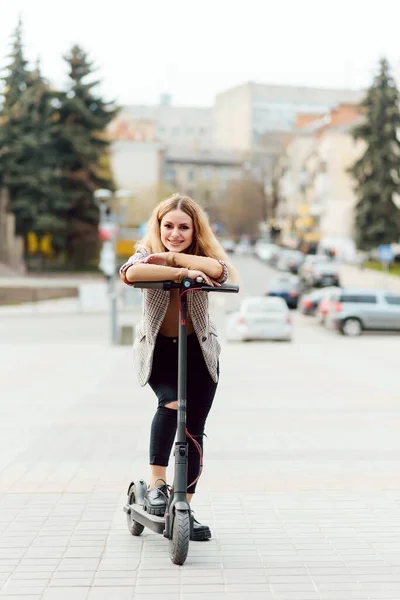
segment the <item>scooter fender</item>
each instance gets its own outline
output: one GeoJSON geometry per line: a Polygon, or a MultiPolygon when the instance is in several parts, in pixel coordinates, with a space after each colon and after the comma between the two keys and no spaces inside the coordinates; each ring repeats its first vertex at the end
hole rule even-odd
{"type": "Polygon", "coordinates": [[[177,501],[174,505],[173,507],[175,511],[181,511],[185,512],[186,511],[190,511],[190,509],[187,503],[183,501],[177,501]]]}
{"type": "Polygon", "coordinates": [[[164,537],[168,539],[172,539],[172,532],[174,519],[176,512],[189,512],[189,516],[191,514],[189,506],[187,502],[183,501],[177,501],[172,503],[168,508],[165,514],[165,527],[163,533],[164,537]]]}
{"type": "Polygon", "coordinates": [[[147,489],[147,487],[146,482],[142,479],[139,480],[135,482],[131,482],[128,488],[128,492],[127,494],[129,499],[129,497],[132,490],[133,489],[134,489],[135,497],[135,503],[138,504],[143,504],[144,495],[147,489]]]}

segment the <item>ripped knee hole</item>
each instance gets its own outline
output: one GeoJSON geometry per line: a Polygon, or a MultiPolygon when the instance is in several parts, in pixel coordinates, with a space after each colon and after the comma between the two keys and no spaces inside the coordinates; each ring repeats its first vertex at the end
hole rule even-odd
{"type": "Polygon", "coordinates": [[[176,410],[178,409],[178,401],[174,401],[164,405],[166,409],[167,408],[168,408],[176,410]]]}

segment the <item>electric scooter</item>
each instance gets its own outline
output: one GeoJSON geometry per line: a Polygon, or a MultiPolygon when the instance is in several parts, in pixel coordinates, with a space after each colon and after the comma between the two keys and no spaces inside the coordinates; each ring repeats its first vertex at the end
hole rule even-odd
{"type": "Polygon", "coordinates": [[[143,479],[131,482],[128,489],[127,502],[123,509],[127,516],[127,523],[130,533],[135,536],[140,536],[145,527],[169,539],[169,550],[171,561],[177,565],[182,565],[186,560],[188,554],[191,528],[193,527],[193,520],[189,504],[187,500],[187,480],[188,446],[186,435],[186,399],[187,351],[187,292],[195,293],[199,290],[206,292],[215,292],[236,293],[240,290],[238,285],[222,285],[218,287],[210,286],[204,283],[202,278],[198,278],[194,281],[189,278],[185,278],[180,282],[167,281],[153,282],[134,282],[134,288],[145,288],[169,290],[179,288],[179,301],[178,394],[177,429],[174,454],[175,460],[174,476],[172,492],[169,496],[168,503],[164,517],[151,514],[144,510],[143,501],[147,486],[143,479]]]}

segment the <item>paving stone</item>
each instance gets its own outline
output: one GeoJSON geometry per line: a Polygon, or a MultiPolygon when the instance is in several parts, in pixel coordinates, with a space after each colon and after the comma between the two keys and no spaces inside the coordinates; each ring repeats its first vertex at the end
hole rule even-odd
{"type": "Polygon", "coordinates": [[[134,587],[115,587],[111,588],[109,587],[93,586],[90,591],[87,600],[134,600],[134,587]]]}
{"type": "Polygon", "coordinates": [[[55,587],[53,588],[49,588],[44,592],[41,600],[87,600],[90,591],[90,587],[55,587]]]}

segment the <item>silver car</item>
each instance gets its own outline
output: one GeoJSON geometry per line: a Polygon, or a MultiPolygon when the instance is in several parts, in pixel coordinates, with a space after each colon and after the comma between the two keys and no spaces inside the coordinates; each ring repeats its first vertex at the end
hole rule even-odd
{"type": "Polygon", "coordinates": [[[394,294],[386,291],[351,289],[342,289],[332,294],[325,321],[327,326],[339,330],[343,335],[350,336],[357,336],[361,334],[363,330],[400,331],[400,294],[394,294]]]}
{"type": "Polygon", "coordinates": [[[335,263],[326,261],[327,262],[318,262],[312,265],[310,271],[306,272],[304,279],[306,283],[312,287],[340,286],[339,266],[335,263]]]}
{"type": "Polygon", "coordinates": [[[300,251],[284,249],[280,253],[276,263],[276,266],[278,270],[290,272],[296,275],[304,260],[304,254],[300,251]]]}
{"type": "Polygon", "coordinates": [[[289,341],[292,339],[293,327],[289,309],[286,303],[282,298],[274,297],[248,297],[243,299],[238,312],[229,315],[227,322],[226,333],[226,341],[274,340],[282,340],[289,341]]]}

